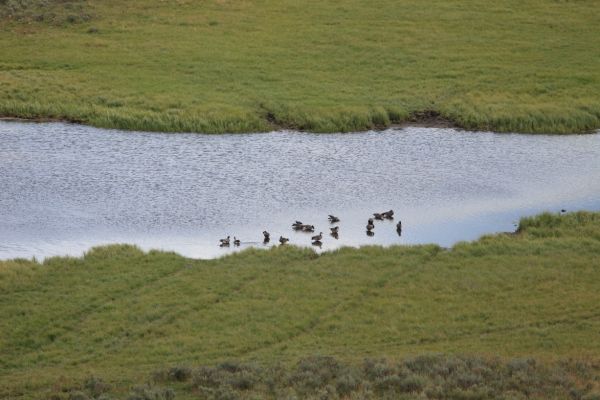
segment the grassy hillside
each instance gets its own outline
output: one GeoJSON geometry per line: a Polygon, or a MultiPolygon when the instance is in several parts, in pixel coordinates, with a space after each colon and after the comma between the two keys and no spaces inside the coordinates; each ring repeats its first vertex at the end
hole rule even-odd
{"type": "Polygon", "coordinates": [[[465,128],[504,131],[568,133],[600,129],[600,17],[597,0],[562,1],[552,0],[517,1],[447,0],[308,1],[274,0],[248,1],[216,0],[190,1],[118,0],[1,0],[0,9],[0,116],[64,119],[106,127],[147,130],[221,132],[262,131],[282,127],[319,131],[345,131],[380,127],[433,115],[465,128]]]}
{"type": "Polygon", "coordinates": [[[547,214],[521,221],[519,233],[484,237],[473,243],[460,243],[448,251],[434,245],[405,247],[345,249],[317,256],[311,249],[280,247],[267,251],[251,250],[216,260],[191,260],[172,253],[156,252],[144,253],[133,246],[119,245],[91,249],[83,258],[52,258],[40,263],[24,260],[0,261],[0,398],[27,398],[47,395],[58,388],[81,385],[89,375],[99,376],[123,392],[132,384],[145,382],[155,371],[178,365],[210,365],[228,360],[270,365],[292,365],[302,358],[314,355],[331,355],[352,366],[367,357],[394,360],[434,352],[489,358],[533,357],[542,365],[567,358],[585,363],[600,360],[600,311],[600,213],[579,213],[562,216],[547,214]]]}

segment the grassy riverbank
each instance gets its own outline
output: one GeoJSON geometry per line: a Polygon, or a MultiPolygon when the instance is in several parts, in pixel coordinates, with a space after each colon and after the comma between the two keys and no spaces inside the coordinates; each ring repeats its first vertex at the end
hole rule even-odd
{"type": "Polygon", "coordinates": [[[380,0],[375,2],[353,0],[342,2],[268,0],[255,2],[221,0],[168,2],[155,0],[56,1],[0,0],[0,116],[71,120],[104,127],[166,131],[231,132],[263,131],[281,127],[318,131],[349,131],[388,126],[409,121],[448,122],[465,128],[504,131],[568,133],[600,129],[600,26],[596,1],[504,0],[494,2],[469,0],[449,1],[380,0]]]}
{"type": "MultiPolygon", "coordinates": [[[[116,394],[125,396],[131,385],[146,382],[156,371],[175,366],[213,365],[227,360],[290,368],[300,359],[314,355],[333,355],[350,368],[358,368],[364,358],[386,357],[390,362],[437,351],[490,361],[490,357],[500,357],[500,365],[508,365],[510,358],[532,357],[552,370],[564,367],[569,377],[575,367],[555,363],[566,358],[588,367],[589,392],[598,385],[589,376],[598,373],[594,363],[600,360],[600,341],[596,340],[600,326],[600,213],[577,213],[564,215],[543,215],[521,221],[519,233],[490,236],[446,250],[434,245],[405,247],[345,249],[317,256],[312,250],[284,246],[267,251],[251,250],[216,260],[191,260],[169,252],[143,252],[132,246],[118,245],[93,249],[82,258],[52,258],[40,263],[24,260],[0,261],[0,398],[43,397],[64,389],[63,398],[71,390],[80,389],[88,376],[99,376],[112,386],[116,394]]],[[[179,397],[186,398],[197,392],[188,384],[174,387],[179,397]]],[[[547,374],[545,368],[532,374],[547,374]]]]}

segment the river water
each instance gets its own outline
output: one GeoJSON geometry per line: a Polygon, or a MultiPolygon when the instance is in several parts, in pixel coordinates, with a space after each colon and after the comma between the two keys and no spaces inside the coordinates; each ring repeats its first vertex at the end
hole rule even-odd
{"type": "Polygon", "coordinates": [[[463,240],[474,240],[482,234],[513,230],[519,217],[546,211],[600,210],[600,134],[563,136],[500,134],[419,127],[349,134],[315,134],[283,131],[261,134],[204,135],[127,132],[60,123],[40,123],[0,122],[0,259],[80,255],[94,245],[113,243],[134,243],[146,249],[172,250],[194,258],[212,258],[252,246],[262,247],[262,230],[271,232],[273,245],[281,234],[291,239],[289,243],[310,246],[310,234],[291,231],[291,223],[298,219],[325,233],[322,250],[345,246],[436,243],[446,247],[463,240]],[[394,209],[397,221],[376,223],[373,237],[365,234],[365,224],[372,213],[394,209]],[[341,218],[339,240],[329,236],[328,213],[341,218]],[[240,237],[241,247],[219,248],[218,239],[228,235],[240,237]],[[394,224],[402,219],[402,237],[397,234],[394,224]]]}

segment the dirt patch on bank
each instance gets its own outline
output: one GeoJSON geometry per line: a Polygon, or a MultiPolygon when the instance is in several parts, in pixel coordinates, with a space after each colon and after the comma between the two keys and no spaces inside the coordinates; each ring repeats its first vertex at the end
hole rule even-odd
{"type": "Polygon", "coordinates": [[[442,116],[439,112],[432,110],[425,110],[423,111],[413,112],[407,120],[397,125],[403,127],[411,126],[416,127],[441,128],[461,128],[455,122],[446,117],[442,116]]]}
{"type": "Polygon", "coordinates": [[[18,122],[41,123],[47,123],[51,122],[62,123],[68,123],[83,124],[84,122],[80,120],[72,119],[73,120],[68,119],[41,117],[24,118],[18,117],[0,117],[0,121],[11,122],[18,122]]]}

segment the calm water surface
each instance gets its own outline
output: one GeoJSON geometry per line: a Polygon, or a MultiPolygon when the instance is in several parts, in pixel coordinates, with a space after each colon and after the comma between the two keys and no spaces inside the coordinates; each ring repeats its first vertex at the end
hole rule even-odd
{"type": "Polygon", "coordinates": [[[288,236],[293,244],[310,245],[309,235],[292,231],[289,224],[298,219],[328,233],[327,215],[331,213],[341,217],[339,241],[326,235],[323,250],[345,245],[420,243],[434,242],[447,247],[458,241],[475,239],[485,233],[512,231],[519,217],[545,211],[600,209],[600,135],[543,136],[463,132],[450,129],[414,128],[350,134],[311,134],[292,132],[234,135],[171,134],[126,132],[55,123],[43,124],[0,122],[0,259],[80,254],[95,245],[119,242],[135,243],[146,249],[155,248],[173,250],[190,257],[211,258],[233,251],[217,247],[218,239],[229,234],[242,239],[241,249],[262,244],[262,230],[267,229],[273,237],[288,236]],[[396,233],[392,222],[377,223],[374,237],[366,237],[364,227],[370,214],[393,208],[405,227],[401,238],[396,233]]]}

